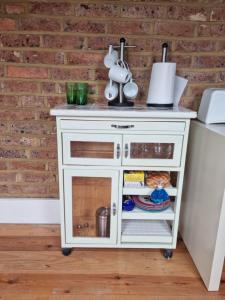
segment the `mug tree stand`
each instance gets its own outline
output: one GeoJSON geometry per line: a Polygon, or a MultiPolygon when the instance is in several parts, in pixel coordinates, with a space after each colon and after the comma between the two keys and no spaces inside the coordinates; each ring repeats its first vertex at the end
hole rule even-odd
{"type": "MultiPolygon", "coordinates": [[[[124,96],[123,89],[124,84],[120,83],[119,86],[119,94],[117,98],[113,100],[109,101],[108,100],[108,105],[111,106],[126,107],[130,107],[134,105],[134,102],[129,100],[124,96]]],[[[126,41],[125,38],[121,38],[120,41],[120,45],[118,46],[113,46],[113,48],[120,48],[120,60],[123,61],[124,61],[124,48],[137,47],[135,46],[130,46],[126,45],[126,41]]]]}

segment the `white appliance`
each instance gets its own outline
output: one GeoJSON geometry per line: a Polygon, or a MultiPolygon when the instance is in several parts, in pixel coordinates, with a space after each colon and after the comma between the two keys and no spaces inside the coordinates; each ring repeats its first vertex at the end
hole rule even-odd
{"type": "Polygon", "coordinates": [[[204,90],[201,101],[198,113],[198,119],[203,122],[207,124],[214,123],[225,123],[225,89],[219,88],[209,88],[205,90],[204,90]]]}

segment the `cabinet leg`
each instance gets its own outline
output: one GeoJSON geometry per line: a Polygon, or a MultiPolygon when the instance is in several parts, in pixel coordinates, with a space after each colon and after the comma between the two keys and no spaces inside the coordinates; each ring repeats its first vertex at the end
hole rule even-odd
{"type": "Polygon", "coordinates": [[[71,254],[72,250],[72,248],[62,248],[62,254],[65,256],[69,256],[71,254]]]}
{"type": "Polygon", "coordinates": [[[173,255],[173,251],[170,249],[163,249],[163,255],[167,260],[168,258],[168,260],[172,258],[173,255]]]}

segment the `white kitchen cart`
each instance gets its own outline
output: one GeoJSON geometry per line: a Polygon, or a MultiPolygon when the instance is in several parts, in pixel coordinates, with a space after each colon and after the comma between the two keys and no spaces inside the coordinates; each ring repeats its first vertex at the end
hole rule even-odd
{"type": "Polygon", "coordinates": [[[172,251],[176,246],[181,199],[184,170],[190,118],[196,118],[195,112],[182,108],[175,108],[171,110],[157,110],[141,106],[121,109],[111,107],[97,106],[93,104],[85,106],[59,106],[51,110],[51,114],[57,117],[58,164],[59,170],[60,199],[61,205],[61,241],[63,254],[68,255],[73,247],[103,247],[126,248],[159,248],[164,249],[164,257],[172,257],[172,251]],[[136,208],[132,211],[122,211],[122,200],[124,195],[149,195],[153,190],[148,187],[124,187],[123,182],[124,172],[132,170],[155,171],[169,171],[173,179],[171,187],[166,190],[173,200],[173,206],[162,212],[149,212],[136,208]],[[96,233],[96,212],[99,207],[110,207],[110,232],[109,237],[98,237],[96,233]]]}

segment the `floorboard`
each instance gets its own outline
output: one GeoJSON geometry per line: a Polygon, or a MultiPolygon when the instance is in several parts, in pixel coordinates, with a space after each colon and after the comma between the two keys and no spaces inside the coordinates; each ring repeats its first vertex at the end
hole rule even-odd
{"type": "Polygon", "coordinates": [[[207,292],[205,287],[182,241],[180,240],[171,260],[165,260],[159,249],[75,249],[67,258],[61,254],[59,230],[59,226],[53,225],[0,225],[0,299],[9,300],[53,300],[74,300],[78,299],[85,300],[101,298],[111,300],[121,299],[128,300],[144,299],[169,300],[183,299],[188,300],[202,299],[219,300],[225,299],[225,271],[223,275],[219,292],[207,292]]]}

